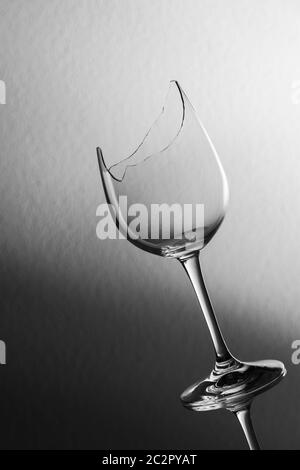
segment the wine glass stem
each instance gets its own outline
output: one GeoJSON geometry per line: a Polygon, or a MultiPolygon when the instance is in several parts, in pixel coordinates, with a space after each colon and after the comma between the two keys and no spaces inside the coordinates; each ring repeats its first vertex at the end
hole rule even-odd
{"type": "Polygon", "coordinates": [[[250,406],[245,407],[245,408],[235,412],[235,414],[239,421],[243,430],[249,446],[250,450],[260,450],[260,447],[256,437],[254,429],[252,423],[250,412],[250,406]]]}
{"type": "Polygon", "coordinates": [[[228,363],[228,361],[234,360],[228,349],[224,340],[219,326],[210,301],[209,297],[203,278],[200,266],[199,257],[199,252],[196,252],[185,258],[181,258],[180,260],[187,273],[196,293],[198,300],[206,321],[214,345],[216,356],[216,366],[221,366],[222,363],[228,363]]]}

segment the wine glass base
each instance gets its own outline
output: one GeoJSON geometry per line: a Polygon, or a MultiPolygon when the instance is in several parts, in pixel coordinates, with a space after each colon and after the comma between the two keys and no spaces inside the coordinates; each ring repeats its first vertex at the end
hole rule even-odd
{"type": "Polygon", "coordinates": [[[196,411],[206,411],[224,408],[234,412],[244,408],[249,404],[255,396],[263,392],[277,384],[286,374],[286,370],[284,365],[281,361],[269,360],[259,361],[251,363],[243,363],[235,360],[230,365],[223,370],[219,368],[215,370],[205,379],[196,383],[188,388],[180,397],[183,405],[187,408],[196,411]]]}

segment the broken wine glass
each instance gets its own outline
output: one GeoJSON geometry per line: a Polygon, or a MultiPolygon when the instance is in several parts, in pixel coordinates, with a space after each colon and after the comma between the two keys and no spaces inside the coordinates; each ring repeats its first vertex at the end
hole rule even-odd
{"type": "Polygon", "coordinates": [[[250,406],[254,397],[270,388],[280,381],[286,373],[284,365],[280,361],[268,360],[246,363],[237,360],[230,352],[224,340],[206,289],[199,262],[199,253],[207,244],[219,228],[224,218],[228,199],[228,184],[222,165],[211,141],[187,97],[177,81],[172,81],[162,111],[140,144],[130,156],[109,167],[105,163],[101,149],[97,149],[99,166],[107,201],[111,206],[111,214],[120,232],[131,242],[139,248],[164,257],[178,259],[187,273],[195,291],[210,332],[215,351],[215,364],[210,374],[187,389],[181,396],[182,403],[186,408],[197,411],[203,411],[223,408],[234,412],[238,418],[244,431],[250,448],[259,449],[250,418],[250,406]],[[202,217],[195,215],[192,209],[197,206],[203,209],[202,217]],[[188,224],[182,223],[179,216],[188,213],[188,224]],[[127,198],[126,208],[121,206],[119,201],[122,196],[127,198]],[[153,217],[153,206],[159,213],[159,217],[153,217]],[[142,212],[144,224],[140,223],[142,212]],[[139,211],[138,221],[134,218],[139,211]]]}

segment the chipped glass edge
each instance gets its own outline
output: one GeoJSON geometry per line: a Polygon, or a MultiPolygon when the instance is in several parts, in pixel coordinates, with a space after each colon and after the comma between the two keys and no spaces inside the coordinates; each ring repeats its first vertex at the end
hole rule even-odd
{"type": "Polygon", "coordinates": [[[99,166],[107,172],[113,180],[119,183],[123,182],[128,168],[136,167],[143,163],[147,160],[155,156],[163,153],[173,145],[179,137],[184,126],[186,118],[187,109],[186,104],[190,108],[198,122],[200,128],[209,144],[223,178],[224,183],[224,206],[227,206],[229,199],[229,190],[227,178],[224,169],[217,152],[204,126],[198,116],[191,102],[177,80],[171,80],[167,91],[162,109],[144,136],[144,137],[140,143],[130,155],[122,159],[118,162],[108,167],[107,166],[104,159],[103,153],[100,147],[96,147],[99,165],[99,166]],[[174,84],[178,92],[182,108],[182,114],[179,127],[174,136],[169,142],[168,144],[158,151],[152,152],[141,160],[135,163],[130,163],[130,161],[143,146],[145,143],[152,130],[164,114],[169,94],[174,84]],[[113,173],[113,169],[125,163],[125,162],[129,162],[125,167],[121,177],[119,178],[113,173]]]}
{"type": "Polygon", "coordinates": [[[150,127],[144,136],[140,143],[130,155],[122,159],[118,162],[108,167],[105,162],[101,148],[97,146],[97,151],[99,162],[101,158],[103,166],[106,170],[115,181],[120,182],[124,180],[128,168],[135,167],[143,163],[147,160],[166,151],[172,146],[179,136],[184,125],[186,112],[185,95],[182,89],[177,80],[172,80],[169,82],[169,86],[164,103],[164,104],[159,114],[150,127]],[[172,137],[168,144],[158,151],[152,152],[141,160],[137,162],[131,163],[130,162],[140,149],[142,148],[154,127],[159,121],[164,114],[167,100],[171,88],[175,85],[179,94],[179,98],[181,102],[182,111],[182,115],[180,119],[180,123],[179,127],[176,131],[174,137],[172,137]],[[124,169],[122,176],[119,178],[113,173],[113,169],[115,169],[126,162],[128,162],[124,169]]]}

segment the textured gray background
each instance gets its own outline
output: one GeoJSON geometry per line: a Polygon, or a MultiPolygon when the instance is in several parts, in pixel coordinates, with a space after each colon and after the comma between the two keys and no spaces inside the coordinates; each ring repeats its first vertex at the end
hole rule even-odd
{"type": "Polygon", "coordinates": [[[96,206],[104,200],[97,168],[95,146],[101,145],[107,157],[117,160],[134,148],[160,109],[170,79],[178,79],[197,110],[218,151],[229,179],[231,199],[225,223],[203,254],[203,267],[213,302],[232,351],[243,359],[279,358],[285,362],[290,372],[284,383],[256,401],[253,411],[258,436],[265,448],[299,448],[299,402],[300,368],[291,364],[291,341],[300,338],[300,253],[299,138],[300,106],[292,103],[291,83],[300,79],[300,5],[299,1],[233,0],[104,0],[0,0],[0,78],[7,83],[7,104],[0,106],[1,293],[0,338],[7,342],[7,365],[0,368],[0,448],[225,448],[247,448],[235,418],[227,412],[196,414],[184,410],[177,399],[182,389],[207,372],[214,357],[209,337],[187,278],[179,264],[142,252],[125,242],[96,240],[96,206]]]}

